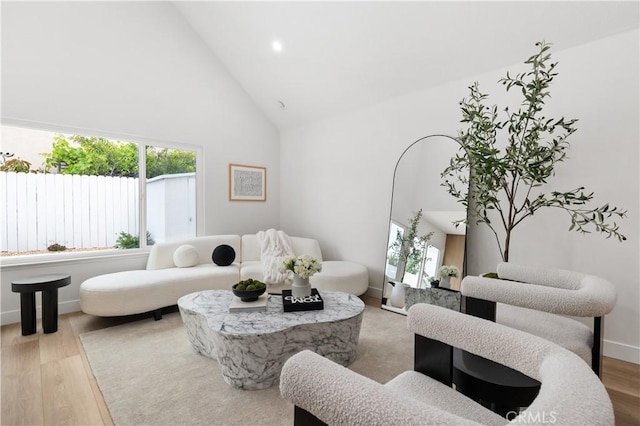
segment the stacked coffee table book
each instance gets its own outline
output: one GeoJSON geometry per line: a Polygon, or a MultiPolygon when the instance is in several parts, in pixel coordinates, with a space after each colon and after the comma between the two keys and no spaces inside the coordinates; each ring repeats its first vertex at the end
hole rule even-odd
{"type": "Polygon", "coordinates": [[[261,312],[267,310],[269,295],[266,293],[264,293],[255,300],[251,301],[242,301],[239,297],[234,295],[229,305],[229,312],[261,312]]]}
{"type": "MultiPolygon", "coordinates": [[[[317,289],[313,288],[310,296],[302,297],[293,297],[290,290],[282,290],[283,308],[284,312],[294,312],[301,311],[320,310],[324,309],[324,302],[317,289]]],[[[269,295],[265,293],[259,296],[257,300],[249,301],[242,301],[239,297],[234,295],[229,305],[229,312],[262,312],[267,311],[269,300],[269,295]]]]}
{"type": "Polygon", "coordinates": [[[324,307],[324,301],[316,288],[311,288],[311,296],[297,297],[292,296],[292,290],[282,290],[283,306],[284,312],[306,311],[313,310],[322,310],[324,307]]]}

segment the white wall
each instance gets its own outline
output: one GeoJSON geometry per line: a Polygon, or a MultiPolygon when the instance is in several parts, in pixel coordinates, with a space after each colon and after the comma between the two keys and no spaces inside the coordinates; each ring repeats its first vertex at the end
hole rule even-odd
{"type": "MultiPolygon", "coordinates": [[[[77,128],[99,135],[154,142],[176,142],[202,147],[204,154],[204,230],[206,234],[250,233],[279,225],[279,134],[169,2],[2,2],[2,117],[5,122],[50,123],[39,125],[57,130],[77,128]],[[268,174],[267,202],[228,202],[228,167],[229,163],[265,166],[268,174]]],[[[10,292],[8,268],[2,267],[2,311],[17,309],[18,295],[10,292]],[[10,306],[4,305],[7,300],[16,301],[10,306]]],[[[61,302],[77,299],[77,294],[64,291],[61,295],[61,302]]],[[[73,276],[74,286],[82,275],[73,276]]],[[[25,274],[36,272],[24,270],[25,274]]]]}
{"type": "Polygon", "coordinates": [[[2,5],[2,117],[125,135],[131,135],[149,140],[168,141],[202,146],[204,150],[206,217],[206,233],[252,231],[279,224],[279,193],[278,132],[186,23],[176,9],[169,2],[9,2],[2,5]],[[268,199],[266,203],[228,202],[228,166],[230,162],[264,166],[268,168],[268,199]]]}
{"type": "MultiPolygon", "coordinates": [[[[628,218],[620,224],[629,241],[622,243],[595,234],[583,235],[568,232],[569,220],[560,212],[541,212],[516,229],[511,255],[511,261],[553,266],[596,274],[611,280],[617,286],[619,294],[617,307],[605,320],[606,354],[640,363],[638,214],[639,210],[638,98],[638,31],[634,30],[564,51],[554,52],[554,60],[560,61],[559,75],[553,83],[547,116],[579,117],[578,132],[571,137],[570,158],[559,167],[553,186],[558,189],[583,185],[596,192],[597,200],[628,208],[628,218]]],[[[507,69],[501,69],[490,73],[415,93],[357,111],[283,132],[281,139],[281,222],[288,233],[318,238],[327,259],[341,258],[364,263],[370,270],[370,294],[379,295],[383,280],[393,169],[402,151],[420,137],[435,133],[455,135],[461,126],[458,102],[467,94],[467,86],[475,80],[479,81],[483,90],[491,94],[491,102],[504,103],[504,88],[496,83],[507,69]]],[[[499,257],[495,242],[485,228],[471,228],[469,234],[468,247],[469,273],[474,274],[494,270],[499,257]]],[[[521,63],[507,68],[513,71],[526,69],[521,63]]],[[[531,50],[522,53],[524,59],[536,51],[532,43],[531,50]]]]}

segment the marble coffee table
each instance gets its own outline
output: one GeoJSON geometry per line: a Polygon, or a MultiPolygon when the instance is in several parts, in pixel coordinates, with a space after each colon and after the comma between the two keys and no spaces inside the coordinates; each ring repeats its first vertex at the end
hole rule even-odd
{"type": "Polygon", "coordinates": [[[218,361],[224,381],[235,388],[248,389],[266,389],[278,382],[283,364],[289,357],[302,350],[309,349],[346,367],[355,360],[362,318],[365,306],[362,300],[356,296],[342,292],[320,291],[324,304],[324,310],[293,312],[284,312],[281,295],[269,295],[267,312],[229,312],[228,308],[233,296],[230,290],[209,290],[182,296],[177,303],[191,344],[195,351],[218,361]]]}

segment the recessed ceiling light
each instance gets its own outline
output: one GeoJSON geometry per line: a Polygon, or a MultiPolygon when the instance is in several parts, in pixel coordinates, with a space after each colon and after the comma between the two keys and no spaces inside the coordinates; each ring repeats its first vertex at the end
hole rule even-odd
{"type": "Polygon", "coordinates": [[[277,41],[273,41],[272,46],[273,50],[277,52],[281,52],[283,47],[281,43],[280,42],[276,40],[277,41]]]}

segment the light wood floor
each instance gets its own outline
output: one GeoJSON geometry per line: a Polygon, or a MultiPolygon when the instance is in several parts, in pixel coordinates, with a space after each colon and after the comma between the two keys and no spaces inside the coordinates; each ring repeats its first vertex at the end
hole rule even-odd
{"type": "MultiPolygon", "coordinates": [[[[82,333],[112,326],[125,322],[142,319],[153,321],[151,315],[120,318],[98,318],[78,312],[59,316],[57,333],[43,334],[39,323],[38,333],[30,336],[21,336],[20,323],[3,326],[0,330],[1,338],[0,355],[1,373],[0,380],[1,404],[0,425],[112,425],[113,422],[90,368],[78,336],[82,333]]],[[[640,366],[609,358],[604,359],[603,380],[613,402],[617,425],[640,425],[640,366]]],[[[376,301],[365,300],[369,304],[380,304],[376,301]]]]}

